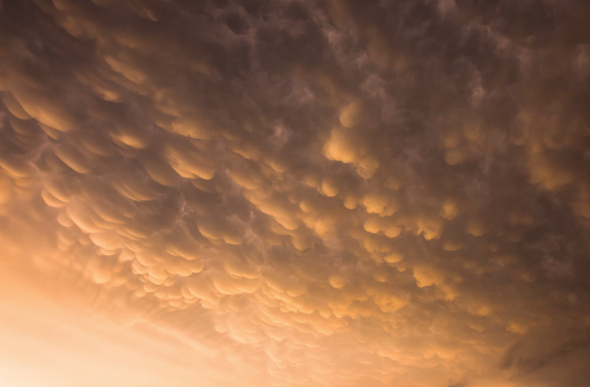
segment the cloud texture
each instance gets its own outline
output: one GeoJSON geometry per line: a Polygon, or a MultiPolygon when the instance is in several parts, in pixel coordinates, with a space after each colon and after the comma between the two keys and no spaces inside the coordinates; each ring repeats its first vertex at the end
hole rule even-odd
{"type": "MultiPolygon", "coordinates": [[[[211,374],[234,378],[230,385],[293,386],[424,386],[583,387],[590,378],[590,286],[590,27],[587,1],[517,0],[306,1],[210,0],[4,0],[0,2],[0,248],[6,269],[24,281],[6,282],[2,289],[15,294],[32,283],[48,283],[47,301],[83,305],[117,326],[141,331],[158,347],[183,342],[183,359],[170,355],[165,361],[186,371],[186,380],[225,386],[211,374]],[[188,372],[204,366],[200,359],[210,362],[205,374],[188,372]]],[[[31,306],[30,315],[43,315],[43,309],[31,306]]],[[[10,325],[0,326],[10,336],[10,325]]]]}

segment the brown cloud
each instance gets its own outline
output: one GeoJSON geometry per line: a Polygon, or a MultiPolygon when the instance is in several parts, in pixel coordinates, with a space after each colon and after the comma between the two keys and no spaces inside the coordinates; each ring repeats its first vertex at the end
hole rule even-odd
{"type": "MultiPolygon", "coordinates": [[[[113,383],[95,378],[97,369],[116,362],[122,385],[151,385],[176,373],[178,383],[324,386],[582,386],[587,377],[587,329],[590,322],[588,275],[590,179],[588,175],[588,43],[584,2],[474,2],[455,0],[390,2],[213,0],[207,1],[7,0],[0,2],[0,243],[7,274],[1,288],[16,295],[3,305],[2,315],[41,323],[0,325],[0,332],[12,337],[9,348],[42,353],[35,360],[1,358],[4,364],[44,371],[55,386],[95,379],[98,386],[113,383]],[[75,325],[81,334],[64,334],[63,356],[82,355],[74,380],[59,376],[65,371],[47,355],[56,344],[42,324],[52,331],[75,325]],[[116,357],[93,355],[79,343],[106,340],[101,350],[116,357]],[[83,328],[97,314],[104,323],[83,328]]],[[[21,372],[11,372],[14,383],[36,382],[21,372]]]]}

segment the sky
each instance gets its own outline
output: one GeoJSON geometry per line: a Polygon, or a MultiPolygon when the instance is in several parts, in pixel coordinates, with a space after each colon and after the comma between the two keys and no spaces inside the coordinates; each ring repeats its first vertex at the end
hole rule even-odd
{"type": "Polygon", "coordinates": [[[10,387],[156,387],[586,387],[590,375],[590,2],[577,0],[0,0],[0,385],[10,387]]]}

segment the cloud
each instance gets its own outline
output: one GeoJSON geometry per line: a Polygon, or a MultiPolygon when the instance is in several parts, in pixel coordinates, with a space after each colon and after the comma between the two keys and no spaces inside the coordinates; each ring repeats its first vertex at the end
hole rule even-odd
{"type": "MultiPolygon", "coordinates": [[[[212,384],[230,368],[229,382],[272,386],[487,386],[577,386],[587,379],[585,330],[590,320],[587,277],[590,182],[588,174],[588,46],[585,2],[527,2],[403,1],[399,2],[210,0],[192,1],[25,0],[0,2],[0,249],[18,278],[4,285],[17,296],[32,286],[52,286],[43,301],[67,309],[53,321],[34,305],[26,314],[59,325],[76,307],[66,308],[60,293],[124,331],[153,343],[150,351],[133,341],[129,356],[159,358],[158,349],[179,342],[190,347],[162,361],[191,381],[197,375],[183,372],[199,362],[204,382],[212,384]]],[[[90,364],[103,365],[103,359],[85,354],[90,364]]]]}

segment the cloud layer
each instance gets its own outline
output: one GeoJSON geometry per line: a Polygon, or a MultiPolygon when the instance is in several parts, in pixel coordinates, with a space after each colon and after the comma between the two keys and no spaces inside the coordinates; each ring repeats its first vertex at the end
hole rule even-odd
{"type": "Polygon", "coordinates": [[[126,327],[149,327],[219,360],[218,374],[224,374],[223,363],[244,366],[243,382],[267,386],[584,386],[588,379],[590,311],[589,263],[590,201],[590,29],[586,22],[590,9],[586,1],[384,1],[131,0],[5,0],[0,3],[0,240],[7,264],[40,281],[52,282],[53,294],[76,293],[75,300],[126,327]]]}

